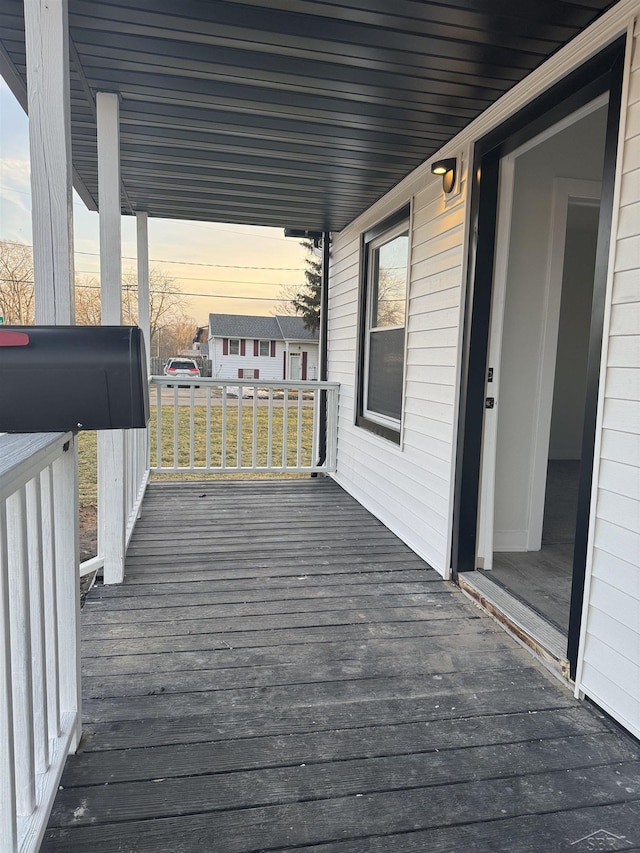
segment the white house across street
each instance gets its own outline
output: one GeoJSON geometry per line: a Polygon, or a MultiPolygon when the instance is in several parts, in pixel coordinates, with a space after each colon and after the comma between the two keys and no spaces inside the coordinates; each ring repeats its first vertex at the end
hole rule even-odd
{"type": "Polygon", "coordinates": [[[212,363],[212,376],[221,379],[272,380],[314,380],[318,378],[318,333],[306,328],[302,317],[286,316],[256,316],[225,314],[209,314],[209,352],[212,363]]]}

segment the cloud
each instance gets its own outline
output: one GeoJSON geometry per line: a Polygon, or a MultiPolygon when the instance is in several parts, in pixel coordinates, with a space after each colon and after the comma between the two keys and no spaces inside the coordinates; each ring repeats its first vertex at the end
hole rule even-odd
{"type": "Polygon", "coordinates": [[[5,158],[0,159],[0,181],[3,186],[11,189],[24,191],[30,194],[30,164],[29,159],[5,158]]]}

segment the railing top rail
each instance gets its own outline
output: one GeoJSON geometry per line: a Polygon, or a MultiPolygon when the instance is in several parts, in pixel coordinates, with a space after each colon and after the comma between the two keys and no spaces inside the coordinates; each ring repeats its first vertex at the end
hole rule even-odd
{"type": "Polygon", "coordinates": [[[207,377],[189,378],[185,377],[153,376],[151,382],[158,385],[195,385],[204,386],[209,385],[219,387],[254,387],[264,389],[281,389],[285,388],[309,390],[318,389],[339,389],[339,382],[308,380],[272,380],[250,379],[222,379],[207,377]]]}
{"type": "Polygon", "coordinates": [[[62,454],[65,443],[71,439],[71,433],[36,433],[34,434],[0,434],[0,501],[5,500],[37,475],[62,454]]]}

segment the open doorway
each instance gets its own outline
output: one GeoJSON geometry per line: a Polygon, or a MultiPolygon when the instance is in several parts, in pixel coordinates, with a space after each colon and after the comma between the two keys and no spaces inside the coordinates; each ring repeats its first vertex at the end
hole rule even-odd
{"type": "Polygon", "coordinates": [[[494,274],[488,364],[487,401],[483,437],[477,568],[568,636],[580,469],[586,400],[594,280],[607,123],[607,96],[586,106],[501,160],[496,259],[494,274]]]}
{"type": "MultiPolygon", "coordinates": [[[[576,675],[588,547],[602,345],[611,242],[625,42],[621,37],[477,142],[474,149],[467,291],[461,367],[461,385],[453,521],[452,568],[456,581],[512,631],[570,679],[576,675]],[[522,560],[543,549],[543,535],[553,535],[544,515],[548,495],[547,517],[559,518],[558,503],[554,510],[549,462],[576,461],[554,459],[551,442],[552,419],[560,423],[553,404],[557,362],[568,364],[562,350],[567,338],[561,327],[565,244],[572,238],[566,235],[583,211],[577,209],[599,206],[591,305],[585,399],[583,408],[573,566],[563,594],[557,577],[543,589],[549,600],[564,595],[570,585],[569,624],[566,632],[566,603],[563,618],[538,615],[531,588],[516,591],[514,579],[499,581],[493,565],[496,555],[516,554],[522,560]],[[552,269],[560,268],[560,287],[552,286],[552,269]],[[599,196],[591,188],[600,183],[599,196]],[[552,622],[564,624],[561,631],[552,622]]],[[[542,577],[538,568],[524,574],[527,581],[542,577]]],[[[577,366],[566,372],[573,383],[577,366]]],[[[571,323],[577,325],[576,317],[566,308],[571,323]]]]}

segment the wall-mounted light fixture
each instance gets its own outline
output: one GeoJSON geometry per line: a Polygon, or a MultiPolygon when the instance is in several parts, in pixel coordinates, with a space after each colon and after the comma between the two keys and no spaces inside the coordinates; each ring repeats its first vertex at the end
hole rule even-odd
{"type": "Polygon", "coordinates": [[[443,190],[445,194],[451,193],[455,189],[457,174],[457,162],[456,158],[449,158],[436,161],[431,165],[431,173],[435,175],[440,175],[443,179],[443,190]]]}

